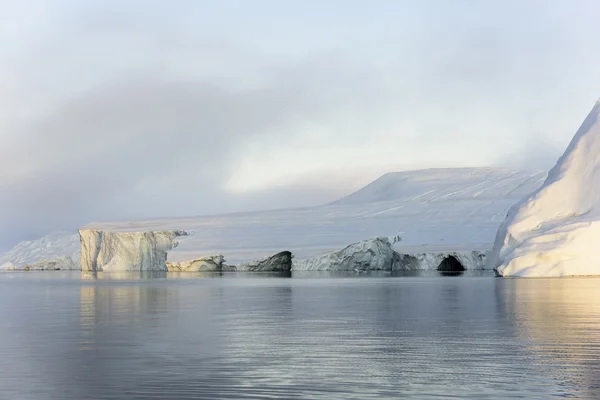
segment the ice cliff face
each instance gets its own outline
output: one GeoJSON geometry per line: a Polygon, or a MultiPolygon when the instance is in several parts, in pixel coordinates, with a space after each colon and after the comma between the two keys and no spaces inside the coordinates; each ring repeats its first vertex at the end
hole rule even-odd
{"type": "Polygon", "coordinates": [[[106,271],[167,271],[167,251],[177,246],[176,237],[185,235],[185,232],[176,230],[160,232],[147,231],[143,232],[109,232],[91,229],[83,229],[79,231],[81,244],[81,268],[83,272],[106,271]]]}
{"type": "Polygon", "coordinates": [[[565,152],[550,171],[546,180],[540,188],[509,209],[506,219],[499,228],[488,265],[501,276],[557,276],[580,275],[600,275],[600,252],[597,247],[600,239],[600,101],[593,108],[575,135],[565,152]]]}
{"type": "Polygon", "coordinates": [[[480,251],[448,252],[433,252],[407,253],[395,251],[393,240],[384,237],[367,240],[352,244],[341,250],[317,257],[293,262],[293,271],[359,271],[401,271],[434,270],[445,271],[480,270],[485,269],[485,253],[480,251]]]}
{"type": "Polygon", "coordinates": [[[258,261],[242,263],[236,267],[236,270],[242,272],[290,272],[292,265],[292,253],[288,251],[284,251],[258,261]]]}
{"type": "Polygon", "coordinates": [[[485,269],[486,253],[481,251],[467,251],[463,252],[438,252],[418,253],[400,254],[400,259],[396,266],[395,270],[404,270],[408,271],[419,270],[435,270],[448,272],[452,272],[464,270],[481,270],[485,269]]]}
{"type": "Polygon", "coordinates": [[[293,262],[293,270],[300,271],[357,271],[378,270],[391,271],[399,261],[399,255],[392,248],[392,244],[388,238],[383,237],[363,241],[349,245],[342,250],[316,257],[293,262]]]}

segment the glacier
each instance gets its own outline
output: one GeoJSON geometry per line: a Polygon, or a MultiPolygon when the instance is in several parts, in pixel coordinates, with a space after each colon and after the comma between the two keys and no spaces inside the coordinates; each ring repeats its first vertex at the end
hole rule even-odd
{"type": "MultiPolygon", "coordinates": [[[[63,234],[61,241],[53,239],[56,244],[48,247],[34,241],[26,245],[20,244],[0,260],[0,264],[10,262],[20,269],[26,264],[65,255],[81,260],[81,268],[85,271],[147,270],[196,270],[252,271],[273,270],[264,261],[286,250],[293,254],[290,270],[332,270],[325,261],[341,256],[345,249],[359,249],[367,242],[387,237],[400,262],[378,261],[390,256],[386,245],[379,246],[371,268],[412,269],[438,269],[443,260],[451,256],[467,269],[482,269],[486,252],[491,249],[498,226],[511,205],[540,186],[547,176],[544,171],[517,171],[495,168],[452,168],[396,172],[387,174],[352,194],[329,204],[311,207],[182,218],[91,223],[80,228],[80,235],[63,234]],[[210,267],[206,257],[223,257],[223,262],[210,267]]],[[[339,264],[336,268],[359,270],[365,268],[358,250],[352,267],[339,264]]]]}
{"type": "Polygon", "coordinates": [[[600,238],[600,186],[600,161],[600,101],[598,101],[580,127],[565,151],[556,164],[549,172],[547,178],[540,188],[524,198],[509,209],[506,218],[498,230],[493,248],[488,261],[488,266],[496,271],[497,275],[507,277],[551,277],[600,275],[600,253],[596,247],[600,238]]]}

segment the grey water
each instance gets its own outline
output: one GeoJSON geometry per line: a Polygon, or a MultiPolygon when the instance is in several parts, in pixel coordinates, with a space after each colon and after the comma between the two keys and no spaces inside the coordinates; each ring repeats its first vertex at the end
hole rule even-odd
{"type": "Polygon", "coordinates": [[[0,274],[0,399],[87,399],[272,399],[487,398],[592,398],[600,396],[600,279],[588,278],[553,279],[501,279],[488,273],[446,276],[436,273],[394,275],[376,274],[209,275],[194,274],[140,275],[121,274],[89,275],[60,272],[18,272],[0,274]]]}

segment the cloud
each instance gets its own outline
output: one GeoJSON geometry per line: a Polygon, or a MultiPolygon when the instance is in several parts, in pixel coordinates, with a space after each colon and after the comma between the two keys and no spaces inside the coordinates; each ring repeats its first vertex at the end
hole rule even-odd
{"type": "MultiPolygon", "coordinates": [[[[301,126],[308,124],[327,126],[333,117],[349,109],[361,107],[342,100],[346,80],[354,72],[347,72],[338,85],[332,84],[323,95],[314,75],[295,76],[293,72],[274,77],[260,86],[251,89],[230,87],[196,79],[188,80],[157,74],[138,77],[126,76],[81,92],[12,128],[12,134],[20,139],[0,149],[0,167],[5,172],[0,181],[0,191],[9,194],[0,198],[0,213],[2,240],[21,235],[32,235],[52,229],[67,229],[95,219],[142,217],[212,213],[268,206],[293,205],[289,185],[283,185],[279,195],[269,191],[259,195],[251,193],[246,197],[239,195],[236,201],[224,200],[231,196],[224,184],[239,166],[247,147],[265,148],[263,163],[267,165],[274,152],[284,157],[295,152],[294,147],[285,145],[287,140],[307,138],[301,126]],[[18,226],[17,232],[9,227],[18,226]]],[[[294,190],[306,194],[323,185],[304,182],[294,190]]],[[[321,70],[321,65],[314,65],[312,69],[321,70]]],[[[316,199],[333,198],[316,195],[316,199]]],[[[297,201],[295,205],[308,205],[297,201]]]]}
{"type": "Polygon", "coordinates": [[[547,171],[551,169],[556,163],[558,159],[563,152],[566,146],[562,147],[554,143],[548,143],[542,138],[537,138],[538,140],[531,140],[520,145],[515,151],[508,154],[502,154],[498,159],[493,162],[493,165],[514,169],[525,169],[547,171]]]}

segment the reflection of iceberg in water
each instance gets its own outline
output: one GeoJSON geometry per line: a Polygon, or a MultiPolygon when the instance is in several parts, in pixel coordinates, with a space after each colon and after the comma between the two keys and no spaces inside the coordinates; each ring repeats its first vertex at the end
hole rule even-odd
{"type": "Polygon", "coordinates": [[[169,308],[169,301],[174,301],[175,299],[169,298],[167,288],[156,287],[147,285],[125,286],[119,286],[99,285],[97,286],[82,286],[80,290],[81,298],[80,307],[82,318],[93,318],[97,320],[101,320],[115,317],[119,318],[124,317],[132,317],[148,314],[166,313],[169,308]]]}
{"type": "Polygon", "coordinates": [[[600,313],[600,279],[590,278],[567,278],[561,279],[504,280],[507,312],[513,316],[517,335],[526,345],[526,350],[533,356],[535,365],[544,370],[544,376],[570,393],[575,392],[585,396],[596,397],[600,395],[600,313]]]}
{"type": "Polygon", "coordinates": [[[112,272],[98,272],[95,271],[91,272],[81,272],[81,280],[138,280],[159,279],[163,279],[167,278],[167,273],[162,271],[134,271],[112,272]]]}
{"type": "MultiPolygon", "coordinates": [[[[131,380],[140,370],[149,369],[144,363],[150,358],[149,354],[161,347],[156,341],[170,340],[167,334],[162,338],[163,334],[157,321],[167,316],[170,310],[178,308],[179,304],[176,291],[160,282],[150,284],[146,282],[105,282],[100,280],[91,284],[80,286],[80,337],[78,341],[78,354],[80,358],[80,364],[85,366],[75,371],[71,377],[74,382],[85,386],[86,394],[91,397],[118,396],[120,393],[110,391],[133,386],[131,380]],[[107,387],[106,382],[112,383],[107,387]]],[[[115,280],[115,275],[111,274],[110,280],[115,280]]],[[[130,275],[126,280],[132,280],[130,275]]]]}
{"type": "MultiPolygon", "coordinates": [[[[483,333],[494,332],[493,319],[478,325],[482,317],[494,313],[497,299],[482,294],[493,288],[493,279],[480,280],[481,289],[464,279],[439,279],[432,283],[421,280],[416,284],[409,280],[380,279],[366,280],[349,278],[329,281],[308,280],[281,282],[276,286],[257,289],[223,286],[218,303],[226,309],[237,297],[236,316],[222,329],[223,353],[225,357],[236,360],[242,379],[260,381],[282,377],[296,377],[313,390],[327,389],[323,382],[341,387],[376,386],[379,397],[394,398],[399,394],[392,389],[400,381],[410,383],[415,399],[423,392],[452,386],[458,376],[466,386],[492,379],[494,371],[480,355],[496,351],[492,340],[483,333]]],[[[285,398],[286,392],[272,394],[285,398]]]]}
{"type": "MultiPolygon", "coordinates": [[[[162,393],[161,398],[176,398],[172,391],[187,399],[185,393],[197,391],[214,377],[212,368],[205,367],[219,354],[219,338],[222,334],[214,322],[221,320],[220,305],[211,301],[221,288],[197,281],[192,284],[168,282],[164,280],[134,280],[130,274],[119,275],[111,274],[109,280],[103,280],[105,274],[98,274],[96,282],[83,282],[80,291],[80,333],[78,354],[85,367],[77,369],[69,378],[85,386],[87,398],[122,398],[124,387],[136,398],[149,398],[149,394],[162,393]],[[119,276],[124,280],[117,280],[114,276],[119,276]]],[[[223,379],[218,382],[228,387],[232,386],[223,379]]]]}
{"type": "Polygon", "coordinates": [[[177,272],[155,271],[134,271],[112,272],[95,272],[81,272],[81,280],[112,280],[117,281],[154,280],[167,279],[171,280],[184,279],[215,278],[242,278],[246,279],[279,278],[291,278],[293,273],[289,272],[177,272]]]}

